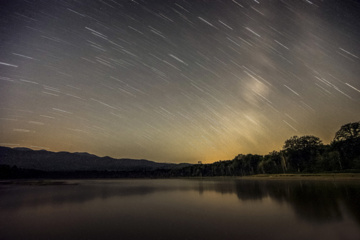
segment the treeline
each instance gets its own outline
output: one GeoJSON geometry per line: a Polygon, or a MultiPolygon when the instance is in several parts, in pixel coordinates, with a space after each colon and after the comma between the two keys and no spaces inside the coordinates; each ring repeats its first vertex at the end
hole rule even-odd
{"type": "Polygon", "coordinates": [[[317,137],[313,136],[294,136],[285,141],[282,151],[273,151],[266,155],[247,154],[247,155],[240,154],[232,160],[224,161],[220,161],[210,164],[199,164],[186,167],[174,172],[170,175],[179,176],[242,176],[258,174],[306,173],[333,172],[360,172],[360,122],[345,124],[337,131],[333,140],[330,144],[326,145],[317,137]]]}
{"type": "Polygon", "coordinates": [[[196,164],[183,167],[170,168],[166,169],[157,169],[145,168],[136,170],[120,171],[43,171],[19,168],[15,166],[4,165],[0,165],[0,179],[23,178],[94,178],[160,178],[183,177],[200,177],[223,176],[244,176],[258,174],[306,173],[341,172],[360,172],[360,122],[345,124],[337,131],[333,140],[330,144],[326,145],[317,137],[313,136],[294,136],[285,141],[282,151],[273,151],[266,155],[246,154],[239,154],[232,160],[220,161],[210,164],[196,164]]]}

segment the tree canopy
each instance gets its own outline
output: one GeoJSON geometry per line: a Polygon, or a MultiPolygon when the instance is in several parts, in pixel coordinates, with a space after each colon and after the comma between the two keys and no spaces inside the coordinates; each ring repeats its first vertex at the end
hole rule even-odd
{"type": "Polygon", "coordinates": [[[308,135],[300,137],[297,136],[294,136],[287,140],[285,142],[284,147],[283,145],[284,150],[302,150],[304,149],[317,147],[322,145],[322,141],[317,137],[308,135]]]}
{"type": "Polygon", "coordinates": [[[342,141],[349,140],[360,137],[360,120],[359,122],[349,123],[344,125],[336,132],[335,136],[334,141],[342,141]]]}

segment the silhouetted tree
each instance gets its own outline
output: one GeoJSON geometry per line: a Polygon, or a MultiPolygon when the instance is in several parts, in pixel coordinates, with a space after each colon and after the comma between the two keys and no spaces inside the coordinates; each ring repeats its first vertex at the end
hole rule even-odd
{"type": "Polygon", "coordinates": [[[360,137],[360,122],[356,122],[352,123],[349,123],[344,125],[336,132],[335,136],[334,141],[338,142],[339,141],[343,141],[355,139],[360,137]]]}
{"type": "Polygon", "coordinates": [[[285,142],[284,147],[283,145],[284,150],[301,150],[306,149],[315,148],[321,145],[322,145],[322,141],[317,137],[308,135],[300,137],[297,136],[294,136],[287,140],[285,142]]]}
{"type": "Polygon", "coordinates": [[[280,152],[274,151],[273,151],[263,157],[262,161],[259,164],[259,170],[263,173],[273,174],[278,173],[282,173],[284,172],[282,166],[282,161],[280,152]]]}
{"type": "Polygon", "coordinates": [[[341,164],[343,169],[360,169],[360,122],[355,122],[353,123],[349,123],[342,126],[336,133],[333,141],[331,144],[333,151],[338,151],[340,155],[341,164]]]}
{"type": "Polygon", "coordinates": [[[333,150],[329,147],[328,146],[325,152],[324,152],[317,162],[316,169],[319,171],[339,171],[343,170],[340,154],[338,151],[334,150],[333,150]]]}
{"type": "Polygon", "coordinates": [[[289,139],[285,141],[283,148],[291,171],[300,172],[312,172],[316,171],[316,161],[318,161],[321,155],[323,146],[322,142],[318,137],[312,136],[304,136],[300,137],[294,136],[289,139]]]}

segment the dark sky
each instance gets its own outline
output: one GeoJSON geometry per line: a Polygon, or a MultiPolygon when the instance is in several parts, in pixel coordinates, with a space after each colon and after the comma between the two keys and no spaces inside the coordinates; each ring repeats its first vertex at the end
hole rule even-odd
{"type": "Polygon", "coordinates": [[[264,154],[281,148],[285,140],[294,135],[316,135],[328,144],[341,125],[360,120],[360,6],[357,0],[323,1],[294,0],[290,1],[194,0],[159,1],[143,0],[126,1],[106,0],[41,0],[32,1],[0,0],[0,145],[57,151],[85,151],[102,156],[142,158],[163,162],[211,162],[223,159],[231,159],[239,153],[253,153],[264,154]]]}

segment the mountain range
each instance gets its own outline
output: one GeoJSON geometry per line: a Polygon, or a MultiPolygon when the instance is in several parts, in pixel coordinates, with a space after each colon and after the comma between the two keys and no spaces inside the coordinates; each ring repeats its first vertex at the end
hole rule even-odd
{"type": "Polygon", "coordinates": [[[126,159],[128,158],[117,159],[106,156],[107,157],[101,157],[84,152],[77,152],[73,153],[67,152],[53,152],[45,150],[34,150],[27,148],[18,148],[0,147],[0,165],[16,166],[17,168],[38,170],[45,171],[140,171],[138,170],[151,171],[161,169],[169,169],[180,168],[191,164],[182,163],[184,164],[160,163],[143,159],[126,159]]]}

